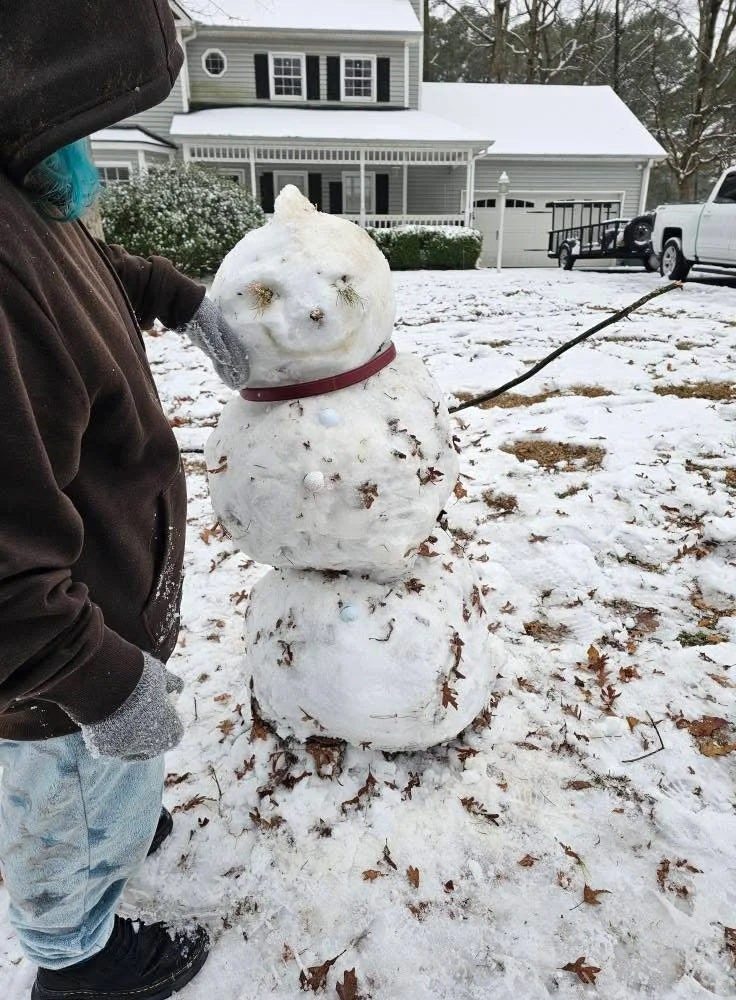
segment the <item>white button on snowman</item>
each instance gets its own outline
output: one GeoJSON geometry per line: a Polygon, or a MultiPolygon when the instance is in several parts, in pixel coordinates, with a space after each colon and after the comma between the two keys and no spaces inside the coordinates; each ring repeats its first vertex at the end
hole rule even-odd
{"type": "Polygon", "coordinates": [[[490,634],[473,568],[437,521],[457,482],[458,462],[442,392],[417,356],[392,352],[394,301],[390,268],[371,238],[355,224],[319,212],[293,187],[285,188],[277,200],[272,222],[248,235],[224,258],[210,294],[249,348],[252,372],[246,392],[230,400],[205,448],[213,506],[238,547],[255,560],[276,567],[253,588],[246,616],[246,663],[262,713],[284,737],[326,736],[390,751],[423,748],[454,738],[487,704],[503,651],[490,634]],[[381,369],[365,378],[365,365],[381,369]]]}

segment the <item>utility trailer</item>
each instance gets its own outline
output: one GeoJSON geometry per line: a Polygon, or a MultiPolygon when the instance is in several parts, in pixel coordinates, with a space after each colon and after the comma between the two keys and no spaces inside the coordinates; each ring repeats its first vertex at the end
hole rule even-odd
{"type": "Polygon", "coordinates": [[[568,200],[552,202],[552,228],[549,233],[548,256],[557,259],[559,267],[570,271],[577,260],[613,259],[620,260],[639,260],[647,271],[658,270],[659,262],[653,253],[652,236],[654,221],[653,214],[642,215],[630,220],[621,217],[621,204],[617,201],[579,201],[568,200]]]}

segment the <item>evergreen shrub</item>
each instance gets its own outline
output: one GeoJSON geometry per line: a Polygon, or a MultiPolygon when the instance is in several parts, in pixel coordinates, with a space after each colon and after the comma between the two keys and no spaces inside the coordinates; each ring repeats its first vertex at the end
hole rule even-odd
{"type": "Polygon", "coordinates": [[[109,185],[102,194],[100,205],[106,242],[120,244],[130,253],[146,257],[156,253],[168,258],[183,272],[196,278],[214,274],[226,255],[247,232],[264,224],[266,220],[262,209],[241,186],[209,169],[190,164],[176,164],[134,176],[128,184],[109,185]]]}
{"type": "Polygon", "coordinates": [[[433,270],[475,268],[481,255],[483,240],[482,234],[477,230],[460,227],[441,227],[404,226],[387,229],[376,229],[368,231],[386,257],[392,270],[428,269],[433,270]]]}

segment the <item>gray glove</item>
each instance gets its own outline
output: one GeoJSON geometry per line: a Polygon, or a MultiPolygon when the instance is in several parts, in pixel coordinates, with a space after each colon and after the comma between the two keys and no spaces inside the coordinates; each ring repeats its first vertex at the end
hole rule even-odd
{"type": "Polygon", "coordinates": [[[81,726],[82,735],[88,749],[93,757],[116,757],[130,761],[147,760],[177,746],[183,735],[183,725],[167,694],[183,690],[183,681],[176,675],[166,670],[163,664],[144,652],[144,667],[138,684],[125,702],[111,715],[97,723],[81,726]]]}
{"type": "Polygon", "coordinates": [[[186,334],[195,346],[199,348],[210,358],[219,376],[228,387],[238,390],[245,386],[249,378],[250,370],[248,351],[234,330],[225,319],[217,305],[206,296],[193,318],[186,324],[178,328],[178,332],[186,334]]]}

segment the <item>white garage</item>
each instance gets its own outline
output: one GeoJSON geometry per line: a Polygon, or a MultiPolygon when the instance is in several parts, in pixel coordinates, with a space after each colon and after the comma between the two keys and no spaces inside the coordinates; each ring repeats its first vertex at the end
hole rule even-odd
{"type": "MultiPolygon", "coordinates": [[[[610,87],[577,87],[542,85],[465,84],[425,83],[422,88],[422,110],[494,137],[494,143],[475,165],[474,224],[484,235],[483,266],[495,266],[500,202],[498,183],[504,171],[509,177],[504,226],[503,266],[557,266],[547,255],[548,235],[552,222],[551,202],[568,200],[617,205],[621,216],[631,218],[645,211],[651,167],[666,158],[665,151],[610,87]]],[[[463,189],[461,199],[464,205],[466,193],[463,189]]]]}

